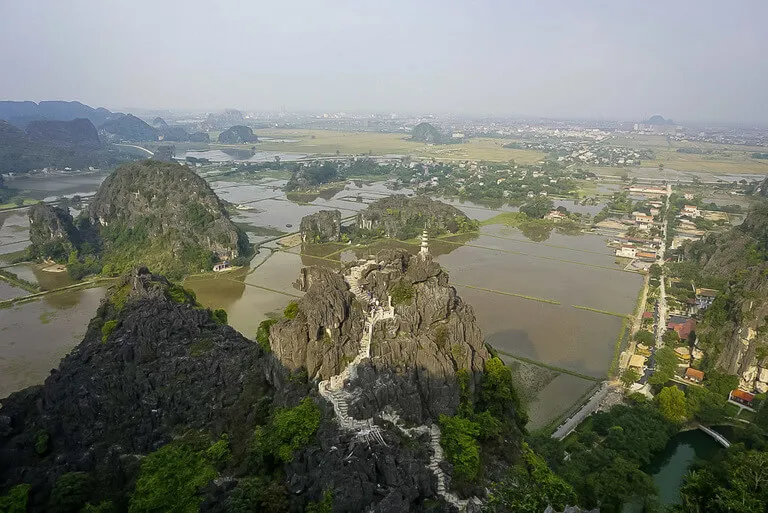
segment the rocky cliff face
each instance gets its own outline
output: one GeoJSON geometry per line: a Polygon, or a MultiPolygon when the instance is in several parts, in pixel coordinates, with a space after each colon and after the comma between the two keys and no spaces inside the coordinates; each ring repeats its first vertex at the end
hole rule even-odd
{"type": "Polygon", "coordinates": [[[51,511],[47,498],[55,478],[65,472],[91,472],[99,476],[101,496],[119,497],[135,478],[139,455],[151,452],[188,429],[230,433],[231,439],[247,443],[250,429],[263,420],[253,405],[274,395],[274,383],[279,381],[280,367],[264,355],[260,348],[229,327],[218,324],[209,311],[195,307],[193,297],[174,287],[164,278],[141,268],[117,286],[111,299],[103,304],[89,326],[84,339],[62,362],[42,386],[28,388],[3,399],[0,419],[0,490],[9,484],[24,483],[32,485],[29,511],[51,511]]]}
{"type": "MultiPolygon", "coordinates": [[[[371,340],[370,360],[359,371],[359,387],[364,390],[349,411],[364,418],[393,407],[404,419],[421,424],[442,414],[454,414],[459,402],[459,389],[455,376],[459,370],[468,371],[472,390],[489,357],[471,307],[462,302],[439,265],[428,258],[413,257],[404,251],[383,251],[357,269],[362,292],[383,306],[393,305],[396,318],[376,323],[371,340]]],[[[272,327],[271,345],[276,356],[289,369],[305,368],[311,378],[323,380],[339,373],[357,354],[364,331],[364,318],[369,309],[353,293],[342,275],[326,268],[303,269],[298,285],[308,293],[299,301],[299,313],[294,319],[281,321],[272,327]]]]}
{"type": "MultiPolygon", "coordinates": [[[[372,260],[350,268],[351,277],[317,266],[304,270],[298,283],[307,290],[295,318],[274,324],[270,338],[272,354],[223,324],[219,316],[197,306],[192,294],[143,268],[135,271],[117,284],[90,324],[84,339],[41,386],[32,387],[3,399],[0,412],[0,495],[22,482],[30,485],[28,511],[79,511],[86,502],[113,501],[117,511],[125,511],[143,472],[142,458],[182,435],[214,440],[225,434],[231,452],[196,491],[202,512],[228,512],[258,478],[258,495],[269,482],[268,511],[299,512],[331,491],[333,512],[418,512],[479,511],[479,502],[463,500],[446,490],[452,467],[443,460],[439,428],[422,425],[442,413],[454,414],[464,391],[455,378],[459,369],[467,371],[467,386],[479,386],[483,364],[488,358],[470,308],[461,302],[437,264],[399,252],[383,252],[372,260]],[[375,328],[369,358],[345,387],[350,389],[349,415],[372,418],[365,429],[347,430],[336,405],[318,390],[318,381],[339,372],[359,350],[367,313],[359,301],[362,295],[387,303],[393,296],[395,313],[375,328]],[[264,459],[256,434],[273,428],[275,437],[287,436],[303,419],[271,428],[277,414],[301,401],[321,410],[319,426],[301,443],[286,441],[290,457],[283,462],[264,459]],[[92,485],[61,494],[60,482],[76,472],[92,485]]],[[[161,488],[177,479],[178,467],[171,467],[152,484],[161,488]]],[[[485,462],[498,457],[489,438],[485,462]]],[[[506,467],[488,462],[488,475],[495,475],[506,467]]],[[[504,444],[513,446],[519,432],[507,432],[504,444]]],[[[264,510],[262,501],[257,505],[234,511],[264,510]]]]}
{"type": "Polygon", "coordinates": [[[71,251],[75,251],[81,242],[80,234],[74,225],[73,218],[66,209],[41,203],[33,206],[28,211],[30,226],[30,239],[31,245],[28,251],[32,258],[44,258],[51,257],[55,259],[66,259],[71,251]]]}
{"type": "Polygon", "coordinates": [[[475,225],[462,211],[457,208],[425,196],[408,197],[404,195],[395,195],[378,200],[371,204],[366,210],[359,213],[357,220],[357,228],[365,230],[380,230],[389,238],[407,239],[419,236],[426,227],[433,234],[448,232],[457,233],[472,229],[475,225]]]}
{"type": "Polygon", "coordinates": [[[258,138],[253,133],[252,128],[242,125],[235,125],[224,131],[219,134],[218,142],[226,144],[238,144],[254,142],[258,142],[258,138]]]}
{"type": "Polygon", "coordinates": [[[341,239],[341,213],[337,210],[325,210],[306,216],[301,219],[300,229],[302,242],[309,243],[316,243],[339,242],[341,239]]]}
{"type": "Polygon", "coordinates": [[[685,252],[686,258],[697,262],[705,272],[727,279],[728,283],[722,294],[708,310],[697,331],[697,335],[717,367],[723,371],[741,376],[743,387],[749,390],[768,391],[768,283],[765,279],[768,267],[765,257],[768,239],[768,205],[757,205],[751,209],[743,224],[723,234],[710,235],[706,240],[687,246],[685,252]]]}
{"type": "MultiPolygon", "coordinates": [[[[143,255],[148,262],[156,261],[160,253],[169,252],[181,261],[185,252],[209,252],[221,259],[233,259],[249,251],[247,238],[229,219],[221,202],[205,181],[188,168],[174,163],[144,161],[121,166],[105,180],[90,204],[89,215],[93,224],[102,226],[102,230],[111,228],[129,229],[147,236],[137,244],[147,244],[146,251],[156,253],[143,255]]],[[[105,241],[105,247],[107,251],[120,245],[120,237],[105,241]]],[[[166,270],[162,264],[159,271],[166,270]]]]}

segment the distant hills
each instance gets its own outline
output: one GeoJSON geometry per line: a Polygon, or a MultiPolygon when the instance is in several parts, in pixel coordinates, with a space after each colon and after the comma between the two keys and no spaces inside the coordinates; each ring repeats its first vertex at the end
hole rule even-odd
{"type": "Polygon", "coordinates": [[[39,120],[30,122],[25,131],[3,120],[0,120],[0,173],[14,172],[19,173],[46,167],[61,167],[86,168],[120,161],[119,155],[103,149],[95,127],[88,119],[81,118],[68,121],[39,120]]]}
{"type": "Polygon", "coordinates": [[[675,125],[674,121],[670,119],[666,119],[660,115],[654,115],[647,120],[642,122],[643,124],[654,125],[675,125]]]}
{"type": "Polygon", "coordinates": [[[220,133],[218,138],[218,142],[226,144],[238,144],[254,142],[258,142],[257,136],[253,134],[252,128],[242,125],[236,125],[220,133]]]}
{"type": "Polygon", "coordinates": [[[99,127],[100,132],[109,140],[140,141],[155,141],[158,139],[159,131],[139,118],[131,114],[126,114],[114,118],[107,121],[99,127]]]}
{"type": "Polygon", "coordinates": [[[110,119],[121,114],[112,112],[104,108],[94,108],[76,101],[42,101],[38,103],[27,101],[0,101],[0,118],[15,126],[23,129],[32,121],[46,120],[57,121],[70,121],[74,119],[83,118],[88,120],[95,126],[100,126],[110,119]]]}

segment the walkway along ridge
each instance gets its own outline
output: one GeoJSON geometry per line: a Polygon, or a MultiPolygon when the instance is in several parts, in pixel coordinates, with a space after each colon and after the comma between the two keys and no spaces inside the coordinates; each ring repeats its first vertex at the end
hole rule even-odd
{"type": "MultiPolygon", "coordinates": [[[[357,377],[357,368],[364,360],[369,359],[374,326],[378,322],[396,318],[394,308],[389,297],[386,306],[380,304],[363,290],[360,283],[363,273],[372,265],[376,264],[376,260],[366,260],[351,268],[345,279],[355,297],[367,310],[364,329],[357,355],[340,373],[320,382],[317,387],[320,395],[331,403],[340,426],[343,430],[356,433],[355,437],[370,442],[374,441],[386,445],[381,433],[381,429],[375,424],[373,418],[355,419],[348,414],[349,403],[354,395],[345,388],[345,384],[357,377]]],[[[435,424],[419,426],[414,428],[403,427],[397,414],[392,412],[382,412],[381,417],[410,436],[428,434],[431,451],[430,459],[427,466],[437,478],[437,495],[464,513],[472,504],[472,512],[480,502],[477,498],[463,500],[453,493],[448,491],[448,476],[441,467],[444,457],[440,443],[441,433],[439,427],[435,424]]]]}

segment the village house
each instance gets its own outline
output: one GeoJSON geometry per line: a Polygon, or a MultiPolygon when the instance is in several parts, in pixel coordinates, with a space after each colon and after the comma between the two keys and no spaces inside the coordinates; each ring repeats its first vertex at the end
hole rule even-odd
{"type": "Polygon", "coordinates": [[[638,251],[636,254],[637,258],[638,258],[645,261],[655,261],[656,259],[656,252],[654,251],[638,251]]]}
{"type": "Polygon", "coordinates": [[[681,341],[682,340],[687,341],[692,333],[695,332],[696,326],[696,321],[693,319],[680,316],[672,316],[667,326],[668,329],[676,331],[681,341]]]}
{"type": "Polygon", "coordinates": [[[225,262],[218,263],[213,266],[213,271],[216,272],[222,272],[230,269],[230,265],[228,261],[223,261],[225,262]]]}
{"type": "Polygon", "coordinates": [[[637,250],[634,246],[627,245],[623,245],[618,249],[617,249],[615,253],[617,257],[632,258],[636,258],[637,250]]]}
{"type": "Polygon", "coordinates": [[[650,215],[655,217],[659,215],[660,214],[660,210],[661,209],[652,207],[652,208],[649,209],[650,215]]]}
{"type": "Polygon", "coordinates": [[[635,369],[640,373],[642,373],[645,365],[646,358],[641,355],[635,354],[631,356],[629,363],[629,368],[635,369]]]}
{"type": "Polygon", "coordinates": [[[686,369],[686,371],[683,377],[686,379],[695,383],[701,383],[704,378],[704,372],[690,367],[686,369]]]}
{"type": "Polygon", "coordinates": [[[629,186],[629,192],[632,193],[649,194],[654,195],[658,194],[661,195],[666,194],[666,189],[661,187],[645,186],[639,185],[629,186]]]}
{"type": "Polygon", "coordinates": [[[635,223],[653,223],[653,217],[646,214],[642,212],[635,212],[631,215],[633,215],[635,223]]]}
{"type": "Polygon", "coordinates": [[[674,349],[675,354],[680,361],[684,363],[690,363],[690,351],[689,347],[685,346],[681,346],[674,349]]]}
{"type": "Polygon", "coordinates": [[[752,408],[753,403],[755,396],[748,392],[744,391],[740,389],[734,389],[729,394],[728,401],[739,406],[743,407],[752,408]]]}
{"type": "Polygon", "coordinates": [[[566,214],[558,210],[552,210],[552,211],[545,215],[543,219],[551,220],[555,222],[562,220],[567,218],[566,214]]]}
{"type": "Polygon", "coordinates": [[[710,306],[711,306],[719,291],[713,289],[701,288],[695,288],[696,299],[695,297],[696,305],[699,310],[706,310],[710,306]]]}
{"type": "Polygon", "coordinates": [[[685,205],[681,211],[680,215],[692,218],[696,218],[701,217],[702,213],[696,206],[692,205],[685,205]]]}
{"type": "Polygon", "coordinates": [[[648,357],[651,353],[649,347],[641,343],[636,346],[636,353],[642,356],[648,357]]]}

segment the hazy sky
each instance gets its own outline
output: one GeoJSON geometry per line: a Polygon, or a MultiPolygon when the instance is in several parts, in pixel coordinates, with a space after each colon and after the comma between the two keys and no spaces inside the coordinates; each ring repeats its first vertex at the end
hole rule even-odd
{"type": "Polygon", "coordinates": [[[718,120],[768,123],[768,27],[768,0],[519,1],[509,0],[368,0],[170,1],[0,0],[0,99],[29,100],[57,99],[78,100],[94,106],[213,110],[229,107],[258,110],[373,111],[637,119],[656,113],[678,120],[718,120]]]}

